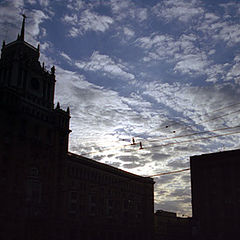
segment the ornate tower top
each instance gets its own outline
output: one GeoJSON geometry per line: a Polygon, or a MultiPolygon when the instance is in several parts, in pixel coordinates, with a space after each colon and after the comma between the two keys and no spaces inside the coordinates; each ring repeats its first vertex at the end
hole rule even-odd
{"type": "Polygon", "coordinates": [[[24,40],[25,36],[25,24],[26,16],[22,14],[23,19],[20,34],[16,40],[7,44],[3,42],[0,61],[0,72],[2,72],[2,76],[0,76],[0,88],[2,87],[10,89],[23,98],[27,102],[31,102],[40,107],[54,109],[54,99],[55,77],[55,71],[52,67],[51,72],[46,70],[45,67],[41,67],[39,60],[40,53],[40,49],[39,44],[37,48],[36,48],[24,40]]]}

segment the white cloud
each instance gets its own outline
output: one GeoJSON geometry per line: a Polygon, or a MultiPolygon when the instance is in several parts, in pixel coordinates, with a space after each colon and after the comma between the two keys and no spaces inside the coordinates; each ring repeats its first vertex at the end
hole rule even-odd
{"type": "Polygon", "coordinates": [[[85,31],[91,30],[104,32],[105,31],[106,31],[113,22],[113,20],[111,17],[98,15],[98,14],[89,11],[89,10],[85,10],[87,11],[84,11],[80,19],[80,23],[82,27],[83,27],[85,31]]]}
{"type": "Polygon", "coordinates": [[[79,10],[84,8],[85,6],[85,2],[81,0],[70,0],[68,3],[67,7],[72,10],[74,10],[79,11],[79,10]]]}
{"type": "Polygon", "coordinates": [[[69,24],[77,24],[78,20],[77,14],[74,14],[70,15],[65,15],[63,19],[63,21],[69,24]]]}
{"type": "Polygon", "coordinates": [[[117,20],[120,20],[127,17],[128,16],[128,12],[130,8],[130,4],[132,4],[128,1],[124,0],[120,1],[121,0],[111,0],[110,2],[113,13],[116,15],[117,20]]]}
{"type": "Polygon", "coordinates": [[[190,55],[186,55],[182,56],[176,64],[174,68],[175,71],[180,71],[183,73],[188,73],[195,72],[202,73],[203,75],[205,67],[207,67],[207,61],[205,61],[202,58],[201,54],[188,54],[190,55]]]}
{"type": "Polygon", "coordinates": [[[17,34],[21,28],[21,24],[22,18],[20,17],[20,13],[22,13],[24,4],[23,1],[22,1],[15,0],[10,3],[11,2],[5,2],[5,1],[0,3],[0,36],[1,40],[6,40],[6,42],[15,40],[17,38],[17,34]],[[19,16],[18,18],[15,16],[19,16]]]}
{"type": "Polygon", "coordinates": [[[79,29],[75,27],[72,27],[69,32],[69,35],[72,37],[77,37],[80,33],[79,29]]]}
{"type": "Polygon", "coordinates": [[[52,44],[48,42],[45,42],[41,44],[40,47],[40,51],[44,51],[50,48],[51,45],[52,47],[52,44]]]}
{"type": "Polygon", "coordinates": [[[112,18],[107,16],[99,15],[98,13],[90,11],[89,9],[86,9],[78,15],[77,14],[67,15],[64,16],[63,19],[64,22],[71,25],[70,35],[71,37],[75,37],[84,33],[88,31],[104,32],[108,30],[110,26],[114,22],[112,18]]]}
{"type": "MultiPolygon", "coordinates": [[[[221,85],[217,85],[210,87],[193,87],[185,85],[186,86],[176,85],[156,84],[151,87],[152,90],[148,93],[152,93],[160,101],[176,111],[183,114],[185,119],[191,120],[187,125],[197,126],[201,126],[208,129],[216,129],[222,126],[234,126],[238,125],[237,121],[232,117],[235,115],[227,115],[222,118],[216,118],[215,120],[209,121],[208,120],[213,119],[217,116],[220,116],[226,113],[234,112],[232,108],[227,108],[222,111],[216,111],[216,110],[229,105],[233,102],[237,102],[239,88],[233,87],[230,85],[223,86],[221,85]],[[175,97],[172,99],[167,99],[164,94],[160,94],[163,87],[165,92],[169,92],[169,95],[175,97]],[[188,99],[192,99],[189,103],[188,99]]],[[[236,117],[240,117],[236,115],[236,117]]]]}
{"type": "Polygon", "coordinates": [[[60,52],[60,55],[69,62],[72,62],[71,58],[70,57],[70,56],[63,52],[60,52]]]}
{"type": "Polygon", "coordinates": [[[206,22],[208,22],[208,24],[209,24],[217,21],[221,18],[219,17],[213,13],[208,13],[207,11],[207,14],[206,12],[204,17],[206,22]]]}
{"type": "Polygon", "coordinates": [[[240,57],[238,56],[234,58],[234,63],[232,67],[227,74],[227,76],[226,80],[233,80],[236,84],[240,84],[240,57]]]}
{"type": "MultiPolygon", "coordinates": [[[[91,145],[93,149],[104,148],[105,145],[116,146],[115,153],[118,148],[118,135],[125,134],[119,129],[124,129],[124,131],[128,131],[129,127],[132,123],[131,117],[137,116],[137,112],[126,103],[126,98],[122,99],[117,92],[99,87],[93,84],[87,82],[84,76],[80,75],[75,72],[67,71],[58,67],[56,68],[57,82],[56,91],[57,101],[64,103],[63,108],[70,106],[71,116],[71,128],[73,131],[70,138],[71,144],[71,149],[80,149],[77,151],[81,151],[80,144],[85,148],[91,146],[84,140],[87,136],[92,137],[93,135],[95,139],[94,144],[91,145]],[[68,97],[70,93],[71,98],[68,97]]],[[[98,151],[95,155],[100,153],[98,151]]]]}
{"type": "Polygon", "coordinates": [[[208,53],[208,55],[212,55],[216,53],[216,50],[215,49],[211,49],[208,53]]]}
{"type": "Polygon", "coordinates": [[[225,41],[230,46],[240,42],[240,24],[228,25],[230,24],[224,24],[222,27],[222,28],[219,33],[219,35],[216,35],[215,38],[219,38],[225,41]]]}
{"type": "Polygon", "coordinates": [[[90,59],[91,60],[87,62],[85,61],[78,61],[74,64],[78,67],[85,70],[92,71],[99,71],[107,73],[115,77],[117,77],[123,80],[133,80],[135,79],[134,75],[126,71],[126,67],[122,64],[121,63],[117,63],[108,56],[106,55],[101,54],[97,51],[94,51],[90,59]]]}
{"type": "Polygon", "coordinates": [[[216,15],[212,13],[206,13],[203,20],[202,19],[201,24],[198,28],[197,26],[198,31],[202,31],[208,38],[208,42],[211,38],[212,39],[216,41],[221,41],[223,40],[228,46],[232,46],[240,42],[240,24],[234,21],[233,20],[235,16],[234,14],[230,15],[228,15],[228,13],[221,17],[216,15]]]}
{"type": "Polygon", "coordinates": [[[160,3],[159,3],[153,7],[153,11],[156,15],[157,16],[166,19],[167,21],[171,21],[172,20],[177,19],[181,21],[186,22],[190,20],[192,18],[203,13],[205,11],[199,6],[198,6],[197,2],[193,0],[192,1],[178,0],[179,1],[171,0],[165,0],[160,3]]]}
{"type": "MultiPolygon", "coordinates": [[[[139,7],[137,5],[130,1],[126,0],[111,0],[110,3],[112,11],[114,15],[114,18],[118,21],[122,21],[122,20],[131,18],[140,23],[148,19],[148,9],[139,7]]],[[[107,5],[108,5],[108,3],[104,3],[107,5]]]]}
{"type": "Polygon", "coordinates": [[[29,18],[30,19],[28,24],[27,27],[27,32],[30,33],[31,36],[36,37],[38,36],[41,30],[40,29],[40,24],[45,20],[49,18],[43,11],[39,10],[33,10],[29,18]]]}
{"type": "Polygon", "coordinates": [[[32,5],[36,4],[37,2],[37,0],[27,0],[28,3],[32,5]]]}
{"type": "Polygon", "coordinates": [[[147,9],[145,8],[139,8],[135,10],[135,12],[134,16],[138,18],[140,22],[145,21],[143,20],[147,20],[148,14],[147,9]]]}
{"type": "Polygon", "coordinates": [[[20,8],[24,6],[24,0],[12,0],[11,3],[12,6],[17,8],[21,7],[20,8]]]}
{"type": "Polygon", "coordinates": [[[40,5],[44,7],[47,7],[49,4],[49,0],[38,0],[40,5]]]}
{"type": "Polygon", "coordinates": [[[24,10],[24,5],[23,1],[13,1],[11,4],[7,2],[2,4],[0,12],[0,23],[1,29],[0,38],[5,40],[8,41],[6,42],[15,40],[17,36],[17,33],[20,33],[21,27],[22,17],[19,15],[24,12],[27,15],[25,33],[26,31],[25,37],[27,41],[34,45],[38,43],[37,39],[39,36],[41,32],[43,36],[46,32],[45,29],[41,28],[40,26],[43,21],[49,18],[49,16],[42,11],[40,10],[31,10],[33,11],[24,10]]]}
{"type": "Polygon", "coordinates": [[[136,44],[145,50],[147,54],[143,60],[149,62],[153,60],[155,61],[159,60],[163,60],[168,61],[175,63],[173,70],[183,72],[181,73],[196,74],[204,74],[205,69],[209,64],[206,53],[201,49],[196,46],[197,38],[193,33],[188,35],[184,34],[177,39],[173,37],[168,35],[163,35],[153,34],[148,37],[143,37],[136,40],[136,44]]]}
{"type": "Polygon", "coordinates": [[[133,37],[135,34],[135,32],[131,29],[127,27],[124,27],[123,30],[124,34],[128,36],[129,37],[133,37]]]}

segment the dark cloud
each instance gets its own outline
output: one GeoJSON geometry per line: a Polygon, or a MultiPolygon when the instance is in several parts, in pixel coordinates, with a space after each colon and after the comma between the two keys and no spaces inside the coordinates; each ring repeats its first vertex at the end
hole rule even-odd
{"type": "Polygon", "coordinates": [[[181,169],[188,168],[189,166],[189,161],[185,162],[187,161],[178,160],[174,160],[176,161],[172,161],[167,164],[168,167],[172,167],[174,169],[181,169]]]}
{"type": "Polygon", "coordinates": [[[134,163],[123,164],[122,167],[126,169],[130,169],[142,166],[144,166],[144,164],[139,164],[141,163],[132,162],[134,163]]]}
{"type": "Polygon", "coordinates": [[[166,160],[171,157],[171,155],[160,153],[155,153],[153,154],[152,154],[151,158],[156,161],[162,161],[166,160]]]}
{"type": "Polygon", "coordinates": [[[158,185],[159,183],[161,187],[162,184],[168,184],[172,182],[173,182],[174,178],[175,180],[175,175],[162,175],[164,176],[155,177],[154,180],[157,184],[158,185]]]}
{"type": "Polygon", "coordinates": [[[185,199],[186,197],[190,197],[191,192],[190,191],[190,186],[186,186],[188,187],[185,187],[181,189],[176,189],[169,194],[168,197],[175,197],[179,199],[185,199]]]}
{"type": "Polygon", "coordinates": [[[118,156],[117,158],[122,161],[125,162],[132,162],[139,161],[139,157],[137,156],[127,155],[123,155],[125,156],[118,156]]]}

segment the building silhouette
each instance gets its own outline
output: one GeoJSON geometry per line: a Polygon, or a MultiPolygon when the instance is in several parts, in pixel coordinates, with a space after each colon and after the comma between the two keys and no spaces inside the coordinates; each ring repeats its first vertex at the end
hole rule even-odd
{"type": "Polygon", "coordinates": [[[155,214],[154,215],[154,220],[155,240],[180,240],[185,239],[183,240],[188,240],[192,239],[192,222],[190,217],[182,218],[184,217],[177,217],[177,214],[173,212],[170,212],[162,210],[157,210],[155,214]]]}
{"type": "Polygon", "coordinates": [[[54,107],[55,70],[53,66],[49,72],[39,61],[39,47],[35,47],[24,41],[25,16],[23,17],[21,32],[16,41],[7,44],[3,41],[0,63],[0,109],[1,113],[0,124],[0,187],[1,191],[0,198],[0,239],[9,240],[21,239],[28,240],[57,239],[61,240],[90,239],[114,240],[121,239],[151,239],[153,232],[153,179],[138,176],[75,154],[68,152],[70,109],[62,110],[59,103],[54,107]]]}
{"type": "Polygon", "coordinates": [[[240,150],[227,151],[190,157],[192,194],[192,205],[195,233],[195,239],[215,239],[213,240],[222,239],[238,239],[240,232],[239,225],[240,227],[240,174],[239,176],[240,169],[240,150]]]}

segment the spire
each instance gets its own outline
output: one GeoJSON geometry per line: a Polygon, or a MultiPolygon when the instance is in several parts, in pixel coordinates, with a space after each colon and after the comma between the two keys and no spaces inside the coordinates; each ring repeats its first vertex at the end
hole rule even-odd
{"type": "Polygon", "coordinates": [[[5,46],[5,40],[3,40],[2,45],[2,50],[5,46]]]}
{"type": "Polygon", "coordinates": [[[51,69],[51,74],[54,75],[55,73],[55,67],[54,65],[51,69]]]}
{"type": "Polygon", "coordinates": [[[56,109],[60,109],[60,103],[58,101],[57,104],[56,109]]]}
{"type": "Polygon", "coordinates": [[[23,20],[22,24],[21,33],[19,40],[24,41],[24,35],[25,23],[26,15],[22,14],[23,20]]]}

